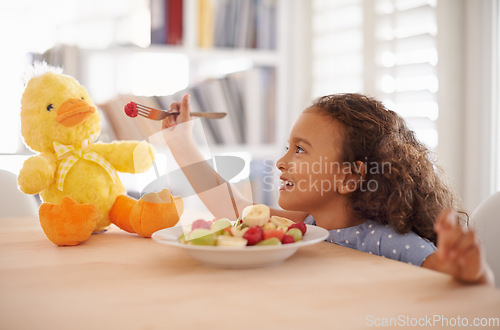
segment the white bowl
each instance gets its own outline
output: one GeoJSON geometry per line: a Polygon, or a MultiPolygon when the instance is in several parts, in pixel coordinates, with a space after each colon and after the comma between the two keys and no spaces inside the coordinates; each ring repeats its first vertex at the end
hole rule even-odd
{"type": "Polygon", "coordinates": [[[193,258],[208,266],[234,268],[242,268],[267,266],[279,263],[291,256],[301,247],[317,243],[325,240],[328,236],[328,231],[322,228],[315,226],[307,225],[307,229],[306,233],[301,241],[295,243],[279,245],[265,246],[230,247],[191,245],[178,243],[177,239],[182,234],[183,230],[182,226],[178,226],[161,230],[154,233],[152,237],[155,241],[164,244],[181,248],[193,258]]]}

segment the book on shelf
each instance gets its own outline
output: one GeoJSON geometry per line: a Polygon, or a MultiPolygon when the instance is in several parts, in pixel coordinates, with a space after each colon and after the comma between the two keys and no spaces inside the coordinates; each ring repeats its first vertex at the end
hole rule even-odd
{"type": "Polygon", "coordinates": [[[232,120],[236,113],[230,106],[225,97],[221,79],[212,79],[207,81],[206,82],[204,91],[208,97],[208,103],[206,106],[207,111],[222,112],[228,113],[226,117],[219,120],[213,121],[221,135],[223,143],[232,145],[242,143],[242,139],[238,139],[237,127],[233,125],[232,120]]]}
{"type": "MultiPolygon", "coordinates": [[[[275,41],[276,29],[276,0],[212,0],[214,7],[212,16],[215,17],[214,39],[216,47],[247,48],[270,49],[274,49],[276,45],[275,41]]],[[[199,0],[203,2],[209,0],[199,0]]]]}
{"type": "Polygon", "coordinates": [[[158,44],[181,45],[183,42],[183,0],[151,0],[150,8],[151,14],[151,44],[158,44]]]}
{"type": "Polygon", "coordinates": [[[167,26],[166,27],[167,8],[165,0],[151,0],[150,6],[151,14],[151,44],[166,44],[167,26]]]}
{"type": "MultiPolygon", "coordinates": [[[[215,138],[215,132],[214,123],[210,120],[202,120],[203,133],[206,143],[210,146],[216,145],[218,143],[215,138]]],[[[190,103],[192,111],[197,111],[202,112],[204,110],[200,104],[199,100],[196,96],[196,94],[191,91],[190,98],[190,103]]],[[[181,95],[181,93],[176,94],[178,95],[177,99],[182,99],[178,97],[185,94],[184,90],[181,95]]]]}
{"type": "Polygon", "coordinates": [[[244,109],[244,106],[240,91],[239,92],[238,87],[235,82],[234,83],[229,75],[219,80],[227,105],[231,112],[231,117],[230,115],[231,122],[238,136],[237,138],[240,144],[246,142],[246,128],[245,124],[247,120],[244,109]]]}
{"type": "Polygon", "coordinates": [[[236,3],[236,7],[235,28],[236,26],[233,44],[234,47],[243,48],[255,48],[256,44],[255,37],[256,39],[255,26],[255,4],[253,1],[245,0],[240,0],[236,3]]]}
{"type": "Polygon", "coordinates": [[[230,43],[228,35],[229,31],[227,31],[229,27],[234,29],[234,25],[229,26],[230,20],[230,8],[231,0],[219,0],[216,4],[215,11],[214,15],[215,15],[214,40],[214,46],[219,47],[229,47],[230,43]]]}
{"type": "Polygon", "coordinates": [[[241,96],[244,107],[245,119],[245,143],[252,145],[256,145],[263,141],[262,133],[262,121],[263,113],[265,110],[263,100],[264,91],[262,90],[261,79],[261,68],[254,68],[249,70],[231,74],[229,78],[237,87],[241,96]]]}
{"type": "Polygon", "coordinates": [[[198,0],[198,43],[200,48],[210,48],[214,46],[215,12],[215,7],[214,0],[198,0]]]}
{"type": "MultiPolygon", "coordinates": [[[[206,82],[202,82],[188,89],[192,97],[198,105],[199,111],[204,112],[213,111],[209,108],[210,106],[210,101],[209,96],[207,92],[207,88],[205,86],[206,82]]],[[[222,135],[218,128],[217,124],[212,120],[206,120],[206,127],[208,128],[205,133],[207,136],[207,142],[210,141],[214,142],[216,144],[222,144],[223,140],[222,135]]]]}
{"type": "Polygon", "coordinates": [[[265,102],[264,107],[266,110],[262,125],[264,131],[263,134],[263,138],[266,143],[275,143],[275,131],[277,123],[276,116],[276,73],[275,69],[269,68],[263,68],[261,72],[262,78],[262,89],[265,93],[263,102],[265,102]]]}
{"type": "Polygon", "coordinates": [[[167,38],[166,43],[170,45],[181,45],[183,40],[183,0],[167,0],[167,34],[167,38]]]}
{"type": "Polygon", "coordinates": [[[277,19],[276,6],[276,0],[259,0],[255,10],[257,11],[255,16],[256,20],[256,48],[261,49],[276,49],[276,24],[277,19]]]}

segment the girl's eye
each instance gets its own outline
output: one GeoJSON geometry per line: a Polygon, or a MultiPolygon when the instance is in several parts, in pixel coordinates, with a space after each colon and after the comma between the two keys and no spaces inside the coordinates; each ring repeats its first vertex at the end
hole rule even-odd
{"type": "MultiPolygon", "coordinates": [[[[302,153],[306,151],[302,148],[303,147],[297,145],[296,147],[295,145],[295,153],[302,153]]],[[[290,148],[287,145],[286,150],[288,152],[290,148]]]]}
{"type": "Polygon", "coordinates": [[[300,146],[296,146],[296,153],[302,153],[306,151],[300,146]]]}
{"type": "Polygon", "coordinates": [[[51,104],[49,104],[46,109],[48,110],[46,111],[51,111],[52,108],[53,110],[53,105],[51,104]]]}

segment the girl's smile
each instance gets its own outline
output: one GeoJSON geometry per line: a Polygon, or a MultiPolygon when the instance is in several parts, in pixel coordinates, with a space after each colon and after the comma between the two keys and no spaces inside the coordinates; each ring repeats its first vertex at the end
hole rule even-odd
{"type": "Polygon", "coordinates": [[[281,181],[278,191],[293,190],[295,186],[295,183],[291,180],[283,176],[281,176],[280,179],[281,181]]]}

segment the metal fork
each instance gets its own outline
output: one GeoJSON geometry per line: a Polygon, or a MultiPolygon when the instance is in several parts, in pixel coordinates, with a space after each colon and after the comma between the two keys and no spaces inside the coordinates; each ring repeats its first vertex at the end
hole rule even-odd
{"type": "MultiPolygon", "coordinates": [[[[171,110],[166,111],[153,108],[133,102],[136,106],[138,115],[139,115],[152,120],[161,120],[169,116],[173,115],[177,115],[180,113],[177,111],[172,112],[171,110]]],[[[224,118],[227,114],[224,112],[190,112],[189,114],[190,116],[201,117],[211,119],[217,119],[224,118]]]]}

